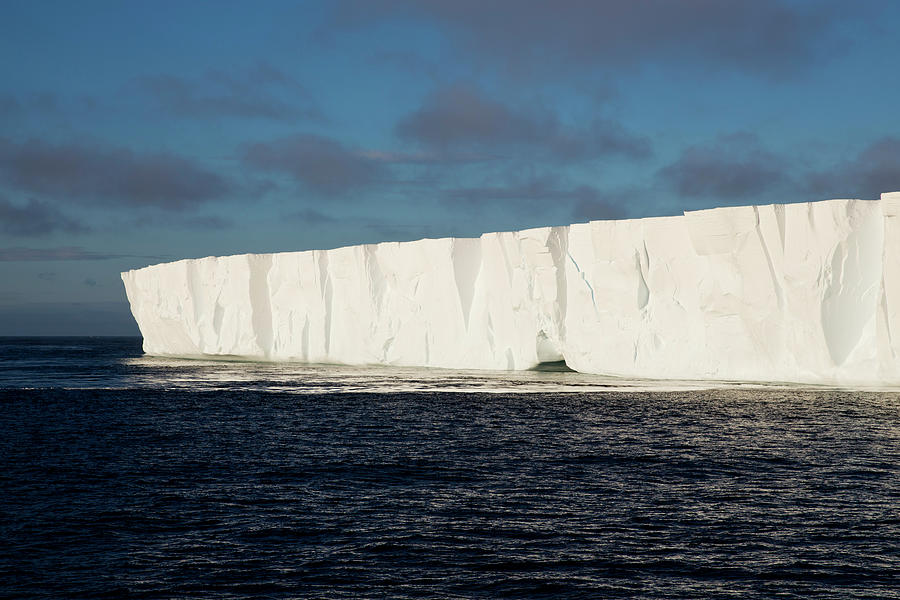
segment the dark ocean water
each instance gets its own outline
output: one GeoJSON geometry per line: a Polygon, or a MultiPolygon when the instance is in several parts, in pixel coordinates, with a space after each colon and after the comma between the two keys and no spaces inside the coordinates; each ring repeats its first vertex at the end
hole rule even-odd
{"type": "Polygon", "coordinates": [[[489,373],[408,369],[373,369],[143,358],[138,338],[4,338],[0,346],[0,596],[31,598],[286,598],[431,597],[590,598],[900,598],[900,394],[783,386],[717,386],[616,381],[565,372],[489,373]]]}

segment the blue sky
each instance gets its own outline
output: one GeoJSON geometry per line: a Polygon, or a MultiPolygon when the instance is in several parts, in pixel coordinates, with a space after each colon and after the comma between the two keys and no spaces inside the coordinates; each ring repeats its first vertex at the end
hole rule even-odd
{"type": "Polygon", "coordinates": [[[599,219],[668,215],[703,207],[852,197],[875,198],[883,191],[900,190],[900,36],[900,3],[757,0],[532,1],[522,0],[263,2],[1,2],[0,14],[0,335],[136,335],[118,272],[167,260],[225,254],[298,250],[382,241],[456,236],[599,219]]]}

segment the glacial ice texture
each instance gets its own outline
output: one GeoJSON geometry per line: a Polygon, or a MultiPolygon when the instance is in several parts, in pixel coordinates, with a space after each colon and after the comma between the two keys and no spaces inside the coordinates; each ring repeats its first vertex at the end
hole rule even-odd
{"type": "Polygon", "coordinates": [[[782,205],[734,207],[687,212],[682,216],[594,222],[487,234],[475,239],[428,239],[299,252],[202,258],[155,265],[121,274],[147,354],[180,356],[225,355],[267,360],[492,369],[529,369],[543,362],[562,360],[579,372],[642,378],[900,384],[900,192],[883,194],[880,201],[838,200],[782,205]]]}

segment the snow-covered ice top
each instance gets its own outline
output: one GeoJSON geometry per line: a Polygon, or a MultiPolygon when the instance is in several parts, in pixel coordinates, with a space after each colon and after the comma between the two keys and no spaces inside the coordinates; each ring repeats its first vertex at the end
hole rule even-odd
{"type": "Polygon", "coordinates": [[[564,360],[569,367],[581,372],[645,378],[900,384],[900,192],[883,194],[880,200],[832,200],[799,204],[732,207],[686,212],[681,216],[607,221],[484,234],[479,238],[428,239],[298,252],[202,258],[155,265],[121,274],[148,354],[181,356],[228,355],[268,360],[493,369],[529,369],[543,362],[564,360]]]}

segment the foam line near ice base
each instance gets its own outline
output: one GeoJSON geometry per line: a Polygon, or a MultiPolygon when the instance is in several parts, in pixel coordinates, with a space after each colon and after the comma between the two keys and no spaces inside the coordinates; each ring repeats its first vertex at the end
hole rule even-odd
{"type": "Polygon", "coordinates": [[[450,238],[362,245],[326,250],[202,258],[155,265],[121,274],[148,354],[185,356],[233,355],[265,360],[493,369],[529,369],[543,362],[563,360],[576,371],[631,377],[686,379],[863,383],[900,382],[900,193],[891,193],[878,201],[852,200],[723,208],[686,212],[683,216],[607,221],[486,234],[474,239],[450,238]]]}

